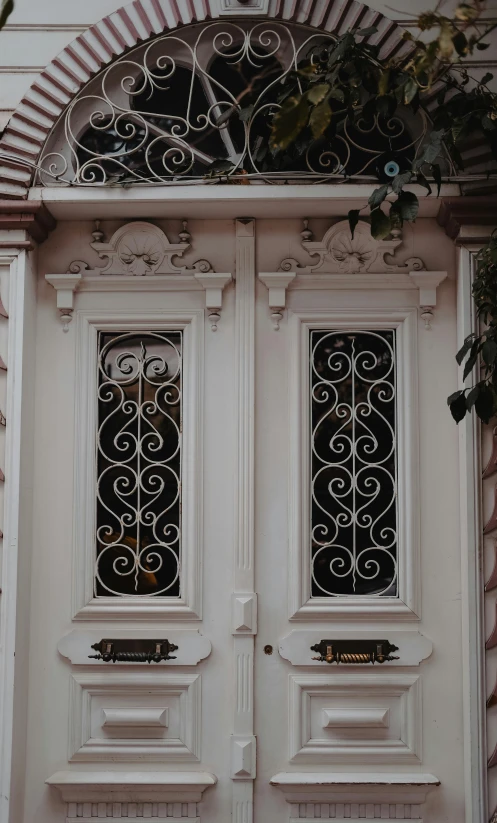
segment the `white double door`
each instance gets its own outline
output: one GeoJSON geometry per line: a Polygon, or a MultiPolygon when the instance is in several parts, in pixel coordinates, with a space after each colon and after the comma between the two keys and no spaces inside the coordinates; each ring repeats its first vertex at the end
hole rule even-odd
{"type": "MultiPolygon", "coordinates": [[[[333,257],[332,236],[318,272],[301,236],[300,220],[190,221],[193,251],[185,251],[186,266],[202,257],[227,276],[221,302],[192,271],[147,275],[82,272],[68,334],[62,333],[47,273],[65,271],[68,256],[96,259],[83,238],[93,227],[59,223],[56,240],[40,252],[36,359],[30,665],[23,823],[59,823],[103,817],[198,818],[204,823],[280,823],[303,819],[411,818],[422,815],[426,823],[463,819],[462,686],[460,634],[457,438],[447,419],[445,400],[451,386],[455,316],[451,278],[440,286],[433,328],[427,332],[418,316],[419,296],[401,265],[387,273],[347,270],[347,259],[360,259],[353,249],[333,257]],[[167,471],[179,474],[178,497],[164,484],[153,517],[169,515],[159,548],[175,559],[179,583],[157,571],[151,551],[128,581],[126,558],[95,566],[99,551],[120,544],[125,555],[150,544],[145,520],[135,540],[124,528],[120,542],[97,507],[122,524],[126,506],[112,502],[100,475],[116,470],[102,462],[106,436],[105,381],[125,384],[126,370],[118,356],[130,346],[138,359],[141,345],[159,359],[167,348],[169,378],[181,362],[181,415],[164,393],[165,440],[178,422],[176,447],[181,456],[167,471]],[[166,639],[178,646],[175,659],[155,664],[90,659],[99,640],[147,642],[166,639]],[[172,776],[169,794],[144,799],[135,787],[145,772],[172,776]],[[392,777],[406,785],[441,780],[422,810],[419,790],[397,794],[384,788],[392,777]],[[399,648],[393,661],[366,663],[367,655],[383,655],[386,641],[399,648]],[[59,786],[75,777],[85,786],[68,799],[59,786]],[[111,371],[97,368],[121,334],[111,371]],[[116,772],[125,772],[129,793],[111,790],[116,772]],[[189,802],[184,787],[187,772],[201,786],[189,802]],[[362,663],[336,663],[336,655],[366,655],[362,663]],[[107,792],[89,785],[111,773],[107,792]],[[170,537],[177,523],[180,539],[170,537]]],[[[120,405],[147,399],[120,386],[120,405]]],[[[332,221],[316,221],[314,241],[320,242],[332,221]]],[[[171,243],[178,226],[160,223],[171,243]]],[[[117,224],[102,225],[108,240],[117,224]]]]}

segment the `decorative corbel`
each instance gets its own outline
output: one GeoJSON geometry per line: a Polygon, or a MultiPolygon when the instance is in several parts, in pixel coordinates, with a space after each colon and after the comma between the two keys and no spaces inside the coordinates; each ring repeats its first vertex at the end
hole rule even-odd
{"type": "Polygon", "coordinates": [[[424,321],[426,330],[431,329],[431,323],[436,305],[436,291],[441,282],[447,277],[447,271],[410,271],[409,275],[416,286],[419,290],[419,303],[421,311],[421,317],[424,321]]]}
{"type": "Polygon", "coordinates": [[[228,273],[202,272],[194,272],[195,278],[205,291],[205,303],[211,325],[212,331],[217,331],[217,325],[220,319],[220,315],[222,307],[222,300],[223,290],[228,283],[232,281],[232,275],[228,273]]]}
{"type": "Polygon", "coordinates": [[[274,330],[278,331],[280,327],[280,322],[283,316],[283,311],[286,305],[286,289],[296,276],[296,271],[280,271],[276,272],[261,272],[258,276],[261,282],[268,288],[269,294],[269,306],[273,323],[274,330]]]}
{"type": "Polygon", "coordinates": [[[56,290],[57,296],[57,306],[64,332],[68,332],[68,326],[72,319],[72,314],[74,307],[74,293],[77,289],[82,278],[81,273],[69,274],[49,274],[45,275],[45,279],[56,290]]]}

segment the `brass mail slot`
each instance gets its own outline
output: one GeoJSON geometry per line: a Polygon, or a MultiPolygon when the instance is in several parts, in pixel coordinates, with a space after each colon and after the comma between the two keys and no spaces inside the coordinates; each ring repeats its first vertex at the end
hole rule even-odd
{"type": "Polygon", "coordinates": [[[320,642],[310,647],[312,651],[319,653],[320,655],[311,659],[329,663],[356,664],[379,663],[399,659],[390,653],[398,651],[398,647],[392,644],[387,640],[342,640],[322,639],[320,642]]]}
{"type": "Polygon", "coordinates": [[[107,662],[121,662],[158,663],[164,660],[177,659],[170,652],[177,650],[178,646],[165,639],[158,640],[128,639],[103,639],[98,643],[92,644],[91,648],[99,653],[88,657],[107,662]]]}

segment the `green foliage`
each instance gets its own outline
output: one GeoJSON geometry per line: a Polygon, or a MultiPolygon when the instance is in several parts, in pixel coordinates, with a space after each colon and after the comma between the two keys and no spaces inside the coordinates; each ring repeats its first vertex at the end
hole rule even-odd
{"type": "Polygon", "coordinates": [[[1,0],[0,7],[0,29],[2,29],[14,8],[14,0],[1,0]]]}
{"type": "Polygon", "coordinates": [[[485,327],[481,334],[471,333],[465,340],[456,357],[458,365],[464,364],[463,376],[464,380],[476,370],[480,379],[471,387],[456,391],[447,400],[453,418],[458,423],[473,409],[478,417],[486,424],[497,413],[497,230],[495,230],[488,244],[478,253],[476,274],[473,286],[473,293],[478,319],[485,327]]]}
{"type": "MultiPolygon", "coordinates": [[[[376,189],[369,201],[372,235],[378,239],[387,236],[390,229],[415,220],[418,212],[418,202],[414,193],[405,191],[403,187],[415,182],[432,191],[427,175],[432,175],[439,195],[442,179],[437,159],[445,146],[456,169],[464,169],[459,146],[469,134],[480,133],[485,137],[493,154],[497,160],[497,95],[487,88],[492,74],[486,75],[468,90],[469,79],[463,60],[490,45],[483,40],[497,25],[480,26],[481,0],[468,0],[457,5],[452,19],[436,11],[422,13],[416,22],[421,32],[435,30],[436,36],[427,43],[405,31],[404,38],[411,43],[411,51],[382,62],[379,57],[379,47],[368,43],[367,38],[375,32],[374,28],[352,30],[325,45],[320,45],[293,71],[286,76],[278,102],[281,107],[273,118],[269,146],[273,156],[287,152],[288,159],[305,153],[313,141],[341,134],[348,123],[362,121],[382,123],[393,117],[399,107],[407,107],[415,114],[421,104],[423,94],[437,84],[441,85],[431,128],[416,158],[393,179],[376,189]]],[[[355,228],[354,217],[350,221],[351,232],[355,228]]]]}

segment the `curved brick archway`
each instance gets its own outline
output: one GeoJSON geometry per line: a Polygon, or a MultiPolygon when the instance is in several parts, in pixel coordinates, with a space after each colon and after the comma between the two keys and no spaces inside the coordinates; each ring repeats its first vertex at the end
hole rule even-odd
{"type": "MultiPolygon", "coordinates": [[[[9,122],[0,143],[0,197],[19,199],[25,198],[33,177],[33,164],[37,163],[48,136],[69,103],[92,78],[116,59],[140,43],[178,27],[198,22],[237,16],[237,10],[223,8],[227,0],[134,0],[89,28],[68,45],[41,73],[24,97],[9,122]]],[[[402,39],[403,29],[380,13],[355,0],[261,0],[267,4],[267,11],[263,14],[254,11],[253,20],[274,19],[309,25],[324,31],[340,34],[353,27],[376,26],[378,32],[367,40],[380,46],[382,59],[395,54],[402,48],[409,49],[409,45],[402,39]]],[[[247,17],[248,7],[240,5],[240,16],[247,17]]]]}

